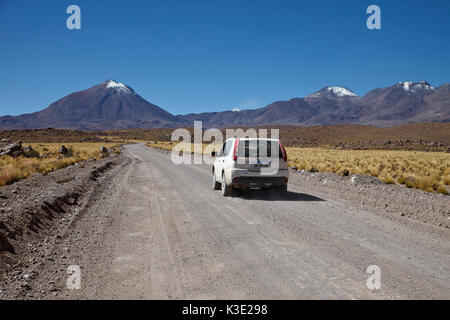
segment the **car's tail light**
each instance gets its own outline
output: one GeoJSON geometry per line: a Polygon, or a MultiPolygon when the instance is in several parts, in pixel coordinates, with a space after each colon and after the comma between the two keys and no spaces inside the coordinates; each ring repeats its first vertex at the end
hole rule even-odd
{"type": "Polygon", "coordinates": [[[236,140],[233,151],[233,160],[236,161],[237,161],[237,157],[238,157],[237,153],[238,151],[239,139],[236,139],[236,140]]]}
{"type": "Polygon", "coordinates": [[[287,154],[285,149],[281,141],[282,140],[279,140],[279,144],[283,157],[284,161],[287,161],[287,154]]]}

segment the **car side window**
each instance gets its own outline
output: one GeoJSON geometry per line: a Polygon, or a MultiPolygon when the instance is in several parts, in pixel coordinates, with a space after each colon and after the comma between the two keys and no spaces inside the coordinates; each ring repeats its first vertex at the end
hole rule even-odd
{"type": "Polygon", "coordinates": [[[232,143],[232,141],[227,141],[229,142],[226,142],[225,150],[225,154],[223,155],[228,156],[230,154],[232,143]]]}
{"type": "Polygon", "coordinates": [[[223,145],[223,147],[221,149],[218,157],[223,157],[225,155],[226,143],[226,141],[223,145]]]}

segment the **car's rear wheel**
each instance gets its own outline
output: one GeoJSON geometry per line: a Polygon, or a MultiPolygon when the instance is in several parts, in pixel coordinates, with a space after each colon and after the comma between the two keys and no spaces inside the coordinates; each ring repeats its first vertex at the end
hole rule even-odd
{"type": "Polygon", "coordinates": [[[213,190],[220,190],[221,188],[221,183],[219,182],[217,182],[215,172],[213,172],[213,190]]]}
{"type": "Polygon", "coordinates": [[[222,191],[222,195],[225,197],[230,196],[232,194],[233,188],[232,186],[227,185],[224,173],[222,176],[222,187],[221,185],[222,191]]]}
{"type": "Polygon", "coordinates": [[[286,193],[287,191],[287,185],[283,185],[277,188],[277,190],[278,192],[282,193],[286,193]]]}

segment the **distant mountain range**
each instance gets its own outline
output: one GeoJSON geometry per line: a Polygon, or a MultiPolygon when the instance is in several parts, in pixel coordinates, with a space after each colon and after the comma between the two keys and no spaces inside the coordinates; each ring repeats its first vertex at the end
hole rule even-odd
{"type": "Polygon", "coordinates": [[[450,122],[450,84],[446,84],[434,89],[426,80],[419,82],[400,82],[390,87],[377,89],[371,91],[363,97],[359,97],[352,91],[343,87],[326,87],[303,98],[296,98],[286,101],[276,102],[262,108],[237,112],[223,112],[181,115],[182,119],[190,121],[197,120],[202,120],[205,126],[211,127],[240,126],[277,125],[296,125],[303,126],[345,124],[361,124],[379,126],[389,126],[420,122],[450,122]]]}
{"type": "Polygon", "coordinates": [[[47,108],[39,112],[17,116],[8,116],[0,117],[0,129],[61,128],[91,130],[140,128],[172,128],[192,125],[195,120],[202,120],[205,127],[251,126],[274,125],[296,125],[301,126],[347,124],[361,124],[379,126],[389,126],[421,122],[450,122],[450,83],[435,88],[425,81],[415,82],[400,82],[390,87],[374,89],[361,98],[348,88],[336,86],[326,87],[305,97],[276,102],[259,109],[192,114],[174,116],[163,109],[144,100],[131,87],[113,80],[108,80],[89,89],[71,94],[52,104],[47,108]]]}

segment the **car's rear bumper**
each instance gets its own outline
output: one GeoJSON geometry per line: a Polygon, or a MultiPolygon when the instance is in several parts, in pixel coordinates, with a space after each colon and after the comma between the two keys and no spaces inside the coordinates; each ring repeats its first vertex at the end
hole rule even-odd
{"type": "Polygon", "coordinates": [[[250,188],[266,188],[279,187],[287,185],[288,179],[285,177],[265,177],[262,176],[258,177],[234,177],[232,181],[231,185],[236,188],[241,188],[245,189],[250,188]]]}
{"type": "Polygon", "coordinates": [[[233,168],[233,169],[225,171],[226,180],[228,184],[234,187],[239,188],[266,188],[277,187],[282,186],[287,184],[289,177],[289,171],[286,169],[280,169],[275,171],[271,174],[266,172],[265,174],[251,171],[245,169],[241,169],[233,168]]]}

